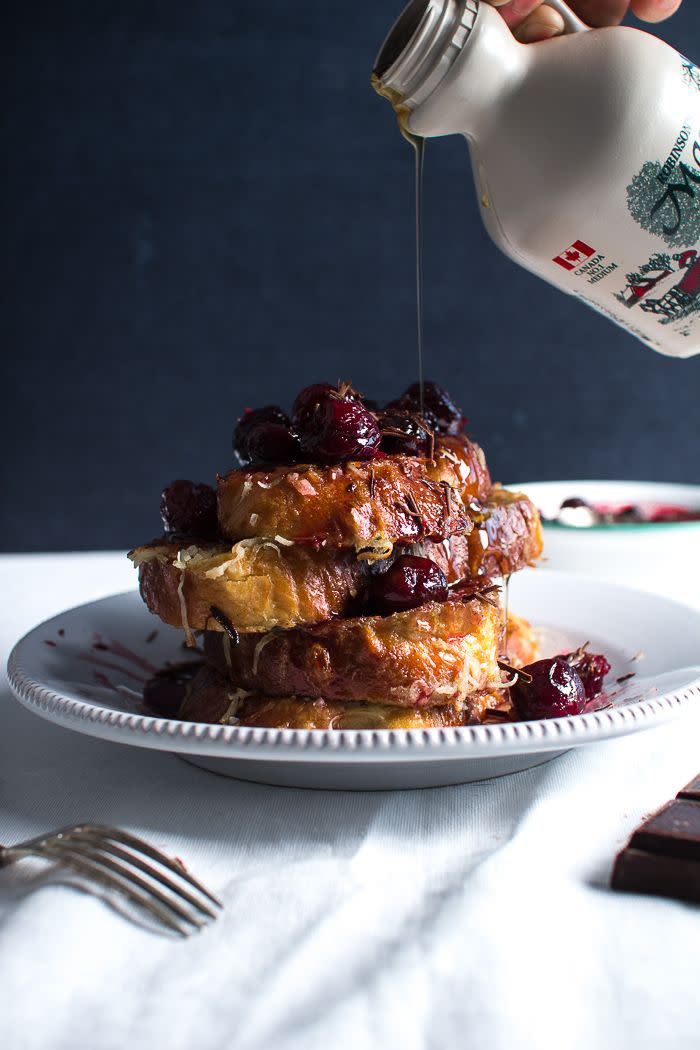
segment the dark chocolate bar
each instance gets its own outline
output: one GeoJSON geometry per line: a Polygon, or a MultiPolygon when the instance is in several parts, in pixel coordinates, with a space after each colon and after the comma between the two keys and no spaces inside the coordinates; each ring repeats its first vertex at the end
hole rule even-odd
{"type": "Polygon", "coordinates": [[[680,792],[675,800],[667,804],[643,823],[633,834],[627,845],[617,856],[611,879],[611,888],[623,891],[663,896],[694,903],[700,903],[700,775],[680,792]]]}

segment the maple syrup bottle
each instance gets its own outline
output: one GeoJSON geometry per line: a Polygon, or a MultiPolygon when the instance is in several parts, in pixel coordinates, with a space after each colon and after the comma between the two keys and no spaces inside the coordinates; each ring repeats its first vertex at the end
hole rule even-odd
{"type": "Polygon", "coordinates": [[[565,292],[575,295],[659,352],[680,359],[700,353],[700,69],[668,45],[648,33],[627,26],[589,30],[558,0],[548,1],[565,15],[567,34],[535,44],[518,44],[498,12],[480,0],[414,0],[395,23],[377,58],[372,82],[378,91],[392,101],[404,133],[423,138],[462,133],[468,142],[482,217],[492,239],[513,260],[565,292]]]}

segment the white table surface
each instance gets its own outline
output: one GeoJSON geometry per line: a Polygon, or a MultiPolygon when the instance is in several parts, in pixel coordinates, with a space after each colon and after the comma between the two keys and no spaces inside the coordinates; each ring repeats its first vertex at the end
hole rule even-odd
{"type": "MultiPolygon", "coordinates": [[[[612,893],[605,887],[615,853],[642,817],[674,795],[700,769],[699,712],[644,734],[581,749],[527,772],[485,783],[422,791],[360,794],[301,791],[245,784],[199,771],[171,755],[104,742],[54,726],[19,707],[3,679],[0,701],[0,842],[10,842],[83,819],[132,829],[182,858],[226,903],[221,921],[189,941],[174,941],[129,923],[103,902],[17,866],[0,873],[0,1033],[7,1050],[130,1048],[277,1050],[467,1048],[471,1050],[656,1050],[700,1047],[700,907],[612,893]]],[[[67,607],[134,586],[132,570],[121,554],[2,556],[0,641],[4,664],[14,641],[37,622],[67,607]]]]}

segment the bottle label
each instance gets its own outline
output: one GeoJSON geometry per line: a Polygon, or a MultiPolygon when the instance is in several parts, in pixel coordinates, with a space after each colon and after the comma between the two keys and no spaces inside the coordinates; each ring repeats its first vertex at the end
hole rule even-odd
{"type": "MultiPolygon", "coordinates": [[[[700,241],[700,130],[689,118],[680,125],[676,139],[665,158],[644,163],[627,188],[627,207],[636,224],[668,245],[669,251],[656,251],[640,262],[636,269],[626,275],[626,284],[614,296],[628,310],[651,316],[662,326],[672,325],[678,335],[690,337],[690,325],[700,311],[700,255],[696,247],[700,241]]],[[[700,90],[700,69],[685,58],[682,62],[682,75],[689,87],[700,90]]]]}
{"type": "MultiPolygon", "coordinates": [[[[552,261],[570,272],[579,285],[574,293],[651,345],[662,350],[665,332],[672,332],[684,340],[692,337],[691,327],[700,320],[700,132],[696,114],[679,122],[675,140],[668,143],[668,152],[659,159],[647,160],[636,173],[627,187],[626,202],[629,213],[639,227],[653,236],[659,248],[639,260],[632,271],[625,273],[627,267],[578,239],[552,261]],[[593,285],[604,279],[615,302],[606,306],[581,288],[582,283],[593,285]],[[648,331],[649,320],[658,323],[658,340],[648,331]]],[[[700,68],[683,58],[681,69],[685,83],[700,93],[700,68]]]]}
{"type": "MultiPolygon", "coordinates": [[[[556,209],[556,196],[539,198],[532,190],[533,212],[523,219],[517,201],[504,208],[504,217],[483,213],[487,226],[495,239],[513,258],[592,306],[649,345],[670,356],[685,357],[700,353],[700,68],[669,48],[650,57],[659,65],[657,90],[644,82],[637,95],[614,102],[624,135],[619,151],[612,150],[604,175],[593,167],[591,180],[580,193],[575,178],[564,199],[567,208],[556,209]]],[[[474,165],[478,180],[485,188],[485,163],[474,153],[474,165]]],[[[644,48],[643,37],[636,38],[635,47],[644,48]]],[[[567,152],[567,170],[574,170],[567,152]]]]}

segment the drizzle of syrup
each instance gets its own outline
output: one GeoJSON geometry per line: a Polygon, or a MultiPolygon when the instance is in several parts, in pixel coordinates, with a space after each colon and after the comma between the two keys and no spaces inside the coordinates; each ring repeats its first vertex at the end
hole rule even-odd
{"type": "Polygon", "coordinates": [[[415,216],[416,234],[415,238],[416,254],[416,302],[418,371],[421,416],[424,408],[423,337],[423,178],[425,139],[417,136],[410,131],[408,125],[410,112],[399,93],[385,86],[377,74],[372,74],[371,81],[372,86],[379,95],[389,101],[394,110],[400,132],[414,150],[415,158],[415,216]]]}
{"type": "Polygon", "coordinates": [[[423,307],[423,174],[425,147],[425,139],[411,136],[411,140],[415,153],[415,210],[416,232],[416,295],[417,329],[418,372],[420,402],[420,412],[423,416],[424,406],[424,382],[423,359],[424,326],[423,307]]]}
{"type": "Polygon", "coordinates": [[[505,636],[505,651],[506,661],[508,658],[508,633],[509,611],[509,588],[511,575],[509,572],[504,578],[504,598],[503,602],[504,610],[505,636]]]}

